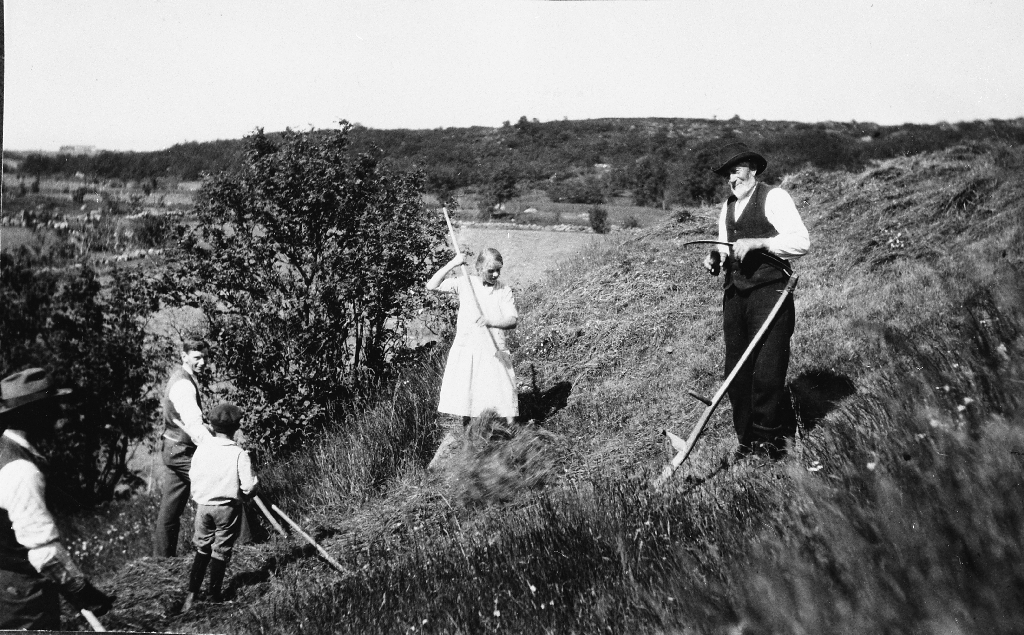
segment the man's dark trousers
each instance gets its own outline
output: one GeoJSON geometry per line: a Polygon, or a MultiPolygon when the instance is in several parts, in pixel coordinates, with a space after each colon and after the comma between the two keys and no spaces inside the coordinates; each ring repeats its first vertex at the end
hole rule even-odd
{"type": "Polygon", "coordinates": [[[164,438],[162,442],[162,458],[165,468],[162,475],[162,497],[161,504],[154,528],[154,555],[158,557],[176,557],[180,526],[180,518],[188,501],[190,493],[189,467],[196,448],[164,438]]]}
{"type": "MultiPolygon", "coordinates": [[[[795,315],[793,296],[789,295],[767,331],[729,387],[728,394],[732,405],[734,426],[740,443],[746,445],[759,441],[777,442],[785,427],[780,415],[790,354],[790,339],[794,331],[795,315]]],[[[742,291],[732,287],[725,290],[723,301],[723,326],[726,352],[725,375],[731,372],[778,301],[787,281],[781,280],[742,291]]]]}

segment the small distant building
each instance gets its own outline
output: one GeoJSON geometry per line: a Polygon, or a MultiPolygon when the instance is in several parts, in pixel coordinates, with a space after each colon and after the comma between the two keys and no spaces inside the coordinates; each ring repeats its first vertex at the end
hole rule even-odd
{"type": "Polygon", "coordinates": [[[66,145],[60,147],[57,154],[61,154],[77,156],[93,156],[97,154],[97,150],[95,146],[87,145],[66,145]]]}

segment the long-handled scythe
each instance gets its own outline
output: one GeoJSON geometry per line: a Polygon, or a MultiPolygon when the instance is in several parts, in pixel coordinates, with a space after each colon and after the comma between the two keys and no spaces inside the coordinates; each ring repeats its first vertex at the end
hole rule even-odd
{"type": "MultiPolygon", "coordinates": [[[[654,482],[654,487],[659,487],[666,482],[686,459],[691,451],[697,439],[726,393],[728,388],[768,329],[788,296],[794,291],[800,275],[791,275],[778,300],[773,308],[743,354],[713,397],[709,400],[689,390],[690,395],[708,405],[686,441],[665,428],[662,433],[668,437],[677,453],[670,463],[664,467],[661,474],[654,482]]],[[[723,243],[719,241],[700,240],[690,242],[685,244],[725,244],[731,247],[732,243],[723,243]]]]}

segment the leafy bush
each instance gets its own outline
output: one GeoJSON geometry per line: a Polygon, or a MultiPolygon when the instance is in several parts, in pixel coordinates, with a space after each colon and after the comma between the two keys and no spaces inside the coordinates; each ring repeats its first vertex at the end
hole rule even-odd
{"type": "Polygon", "coordinates": [[[169,241],[174,235],[176,224],[171,218],[165,215],[153,214],[147,214],[138,218],[134,224],[133,237],[136,243],[142,247],[149,248],[161,247],[169,241]]]}
{"type": "Polygon", "coordinates": [[[480,197],[478,208],[480,220],[488,220],[501,205],[519,195],[518,183],[518,174],[512,166],[507,165],[496,170],[487,183],[480,197]]]}
{"type": "Polygon", "coordinates": [[[329,420],[338,405],[352,398],[367,381],[387,375],[389,357],[404,346],[405,323],[430,302],[421,288],[441,260],[446,226],[438,211],[422,207],[422,175],[397,171],[369,154],[353,154],[349,148],[349,124],[339,129],[283,133],[275,143],[260,130],[248,138],[243,167],[206,180],[196,207],[199,222],[183,238],[183,260],[165,296],[172,303],[193,302],[201,306],[210,320],[218,367],[234,388],[231,397],[254,416],[247,418],[245,432],[266,452],[294,449],[329,420]]]}
{"type": "Polygon", "coordinates": [[[637,160],[630,168],[625,175],[627,186],[632,190],[634,205],[643,206],[664,205],[669,176],[669,170],[663,158],[652,155],[647,155],[637,160]]]}
{"type": "Polygon", "coordinates": [[[14,253],[0,253],[0,305],[0,329],[4,345],[0,353],[0,377],[34,365],[50,369],[58,382],[75,389],[71,399],[75,415],[65,427],[51,452],[52,488],[62,506],[85,506],[112,499],[118,485],[128,477],[127,454],[129,446],[144,437],[151,428],[157,403],[148,391],[155,378],[141,318],[155,308],[153,296],[138,278],[116,269],[103,273],[107,281],[101,286],[98,272],[85,262],[70,266],[27,246],[14,253]]]}
{"type": "Polygon", "coordinates": [[[608,218],[607,210],[600,206],[593,206],[588,211],[588,218],[591,229],[595,232],[601,234],[607,233],[609,229],[607,220],[608,218]]]}

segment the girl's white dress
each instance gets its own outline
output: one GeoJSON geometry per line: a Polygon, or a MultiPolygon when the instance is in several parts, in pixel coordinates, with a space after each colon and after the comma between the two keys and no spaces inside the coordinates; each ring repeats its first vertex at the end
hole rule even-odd
{"type": "Polygon", "coordinates": [[[438,407],[439,412],[465,417],[476,417],[485,409],[493,409],[504,418],[518,416],[518,399],[511,357],[505,345],[506,333],[504,329],[481,327],[475,323],[480,315],[468,284],[472,284],[485,316],[492,320],[518,316],[511,289],[498,280],[494,286],[484,285],[480,276],[460,276],[448,278],[441,283],[438,290],[458,293],[459,305],[455,338],[448,357],[442,382],[438,407]]]}

